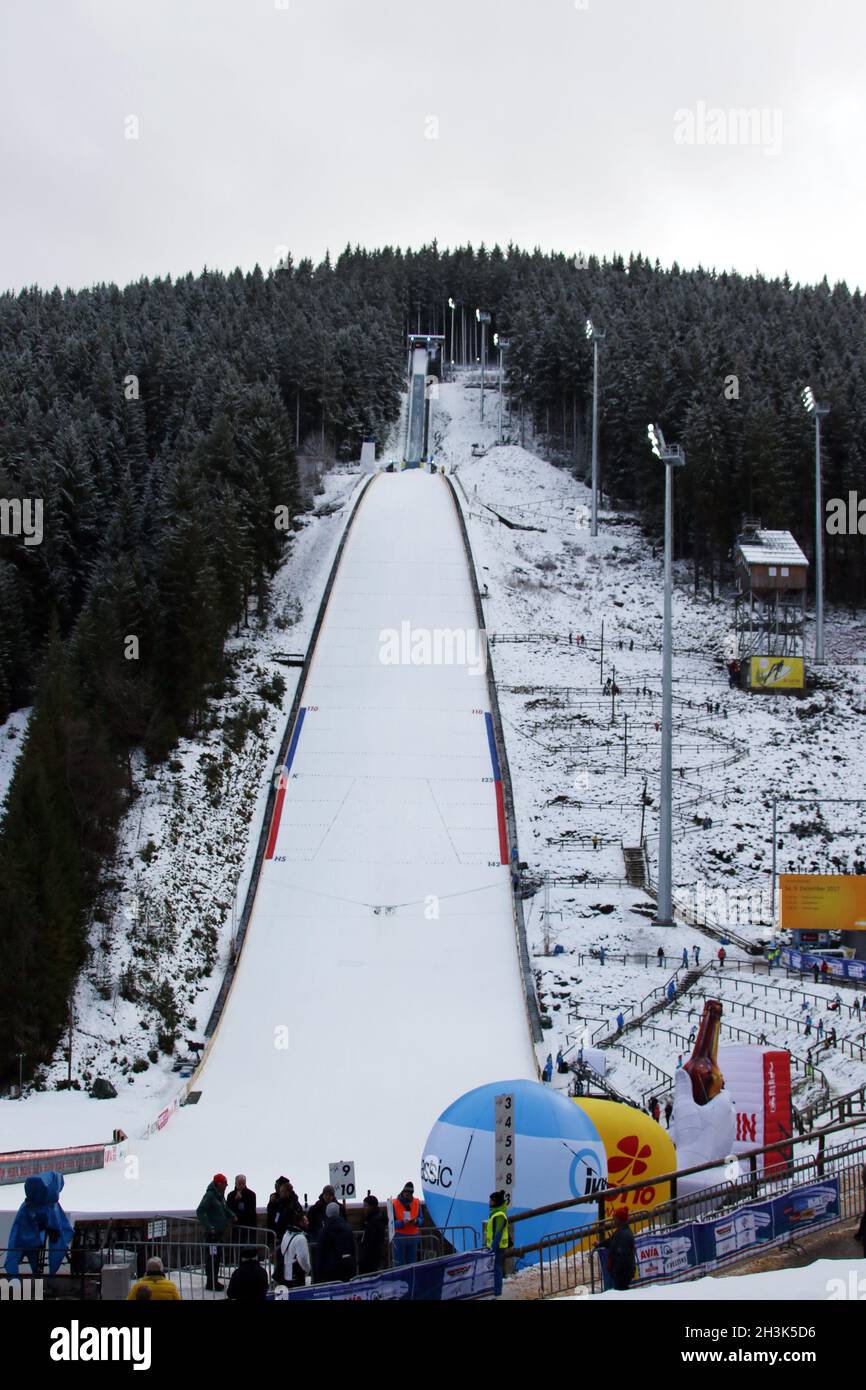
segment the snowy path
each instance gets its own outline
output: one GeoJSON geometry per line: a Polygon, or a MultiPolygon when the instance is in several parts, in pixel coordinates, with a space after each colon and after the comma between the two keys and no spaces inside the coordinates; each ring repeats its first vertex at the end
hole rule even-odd
{"type": "MultiPolygon", "coordinates": [[[[183,1209],[195,1204],[214,1171],[245,1172],[261,1198],[281,1171],[312,1198],[328,1178],[328,1161],[354,1159],[359,1190],[390,1196],[409,1178],[418,1185],[422,1144],[441,1110],[465,1090],[494,1078],[536,1075],[515,944],[508,867],[503,866],[483,675],[465,664],[384,664],[382,630],[475,630],[474,604],[453,501],[444,479],[415,471],[374,479],[347,542],[302,701],[303,716],[248,935],[228,1005],[195,1086],[202,1098],[174,1115],[161,1133],[132,1147],[141,1160],[138,1181],[124,1181],[122,1166],[66,1180],[69,1210],[183,1209]]],[[[2,1205],[19,1201],[17,1188],[6,1187],[2,1205]]]]}

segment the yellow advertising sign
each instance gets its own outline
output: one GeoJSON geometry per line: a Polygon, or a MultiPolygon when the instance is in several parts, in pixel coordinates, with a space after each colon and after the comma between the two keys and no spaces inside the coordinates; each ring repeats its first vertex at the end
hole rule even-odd
{"type": "Polygon", "coordinates": [[[751,656],[750,661],[750,685],[752,689],[769,690],[792,689],[803,689],[805,679],[803,658],[792,656],[751,656]]]}
{"type": "Polygon", "coordinates": [[[781,925],[783,930],[824,931],[845,931],[866,930],[866,875],[783,875],[780,879],[781,925]]]}

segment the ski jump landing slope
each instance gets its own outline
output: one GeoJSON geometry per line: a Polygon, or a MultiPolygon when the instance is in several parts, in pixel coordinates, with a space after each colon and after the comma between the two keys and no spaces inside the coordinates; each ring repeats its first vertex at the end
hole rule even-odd
{"type": "Polygon", "coordinates": [[[194,1086],[201,1100],[178,1110],[160,1133],[133,1146],[141,1161],[139,1182],[122,1181],[121,1164],[66,1180],[69,1210],[178,1210],[195,1204],[214,1171],[244,1172],[261,1197],[279,1172],[289,1175],[300,1193],[319,1194],[331,1161],[354,1159],[359,1194],[393,1195],[408,1178],[417,1184],[425,1137],[443,1108],[471,1087],[499,1079],[537,1076],[518,962],[497,765],[490,727],[486,677],[462,664],[398,661],[426,656],[423,633],[476,631],[475,608],[454,501],[444,478],[415,470],[374,478],[362,502],[346,544],[301,700],[246,940],[225,1009],[194,1086]],[[390,651],[382,643],[388,629],[395,634],[390,651]]]}

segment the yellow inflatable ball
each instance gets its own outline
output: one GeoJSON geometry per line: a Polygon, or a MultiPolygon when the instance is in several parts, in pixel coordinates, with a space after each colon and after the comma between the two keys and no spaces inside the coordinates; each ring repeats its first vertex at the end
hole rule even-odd
{"type": "Polygon", "coordinates": [[[645,1184],[606,1203],[608,1217],[617,1207],[626,1206],[631,1216],[638,1216],[670,1199],[670,1184],[653,1181],[658,1175],[677,1171],[675,1144],[666,1130],[643,1111],[612,1100],[575,1097],[574,1101],[594,1124],[607,1154],[609,1185],[626,1184],[645,1178],[645,1184]]]}

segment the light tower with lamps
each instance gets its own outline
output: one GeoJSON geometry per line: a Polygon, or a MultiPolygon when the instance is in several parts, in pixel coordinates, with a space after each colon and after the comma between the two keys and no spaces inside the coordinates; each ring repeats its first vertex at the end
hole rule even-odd
{"type": "Polygon", "coordinates": [[[448,306],[451,312],[451,334],[450,357],[450,363],[452,371],[452,379],[454,375],[455,359],[454,355],[455,341],[455,316],[456,304],[452,296],[448,298],[448,306]]]}
{"type": "Polygon", "coordinates": [[[599,369],[598,346],[607,335],[595,328],[591,318],[586,318],[586,336],[593,346],[594,363],[593,374],[592,440],[592,487],[591,510],[591,534],[594,538],[598,533],[598,522],[597,518],[598,506],[598,373],[599,369]]]}
{"type": "Polygon", "coordinates": [[[660,817],[657,907],[655,925],[673,926],[672,878],[672,557],[673,468],[685,466],[685,455],[679,445],[668,445],[659,426],[650,423],[647,431],[653,454],[665,464],[664,597],[662,700],[662,736],[660,782],[660,817]]]}
{"type": "Polygon", "coordinates": [[[501,447],[503,441],[503,387],[504,365],[504,355],[510,346],[510,339],[495,332],[494,337],[494,344],[498,350],[499,358],[499,389],[498,412],[498,442],[501,447]]]}
{"type": "Polygon", "coordinates": [[[824,629],[823,606],[824,568],[822,481],[821,452],[821,419],[829,414],[829,407],[818,403],[809,385],[800,393],[803,406],[815,418],[815,625],[815,662],[824,662],[824,629]]]}
{"type": "Polygon", "coordinates": [[[491,313],[480,309],[476,309],[476,318],[481,327],[481,384],[480,415],[481,423],[484,419],[484,398],[487,327],[491,321],[491,313]]]}

